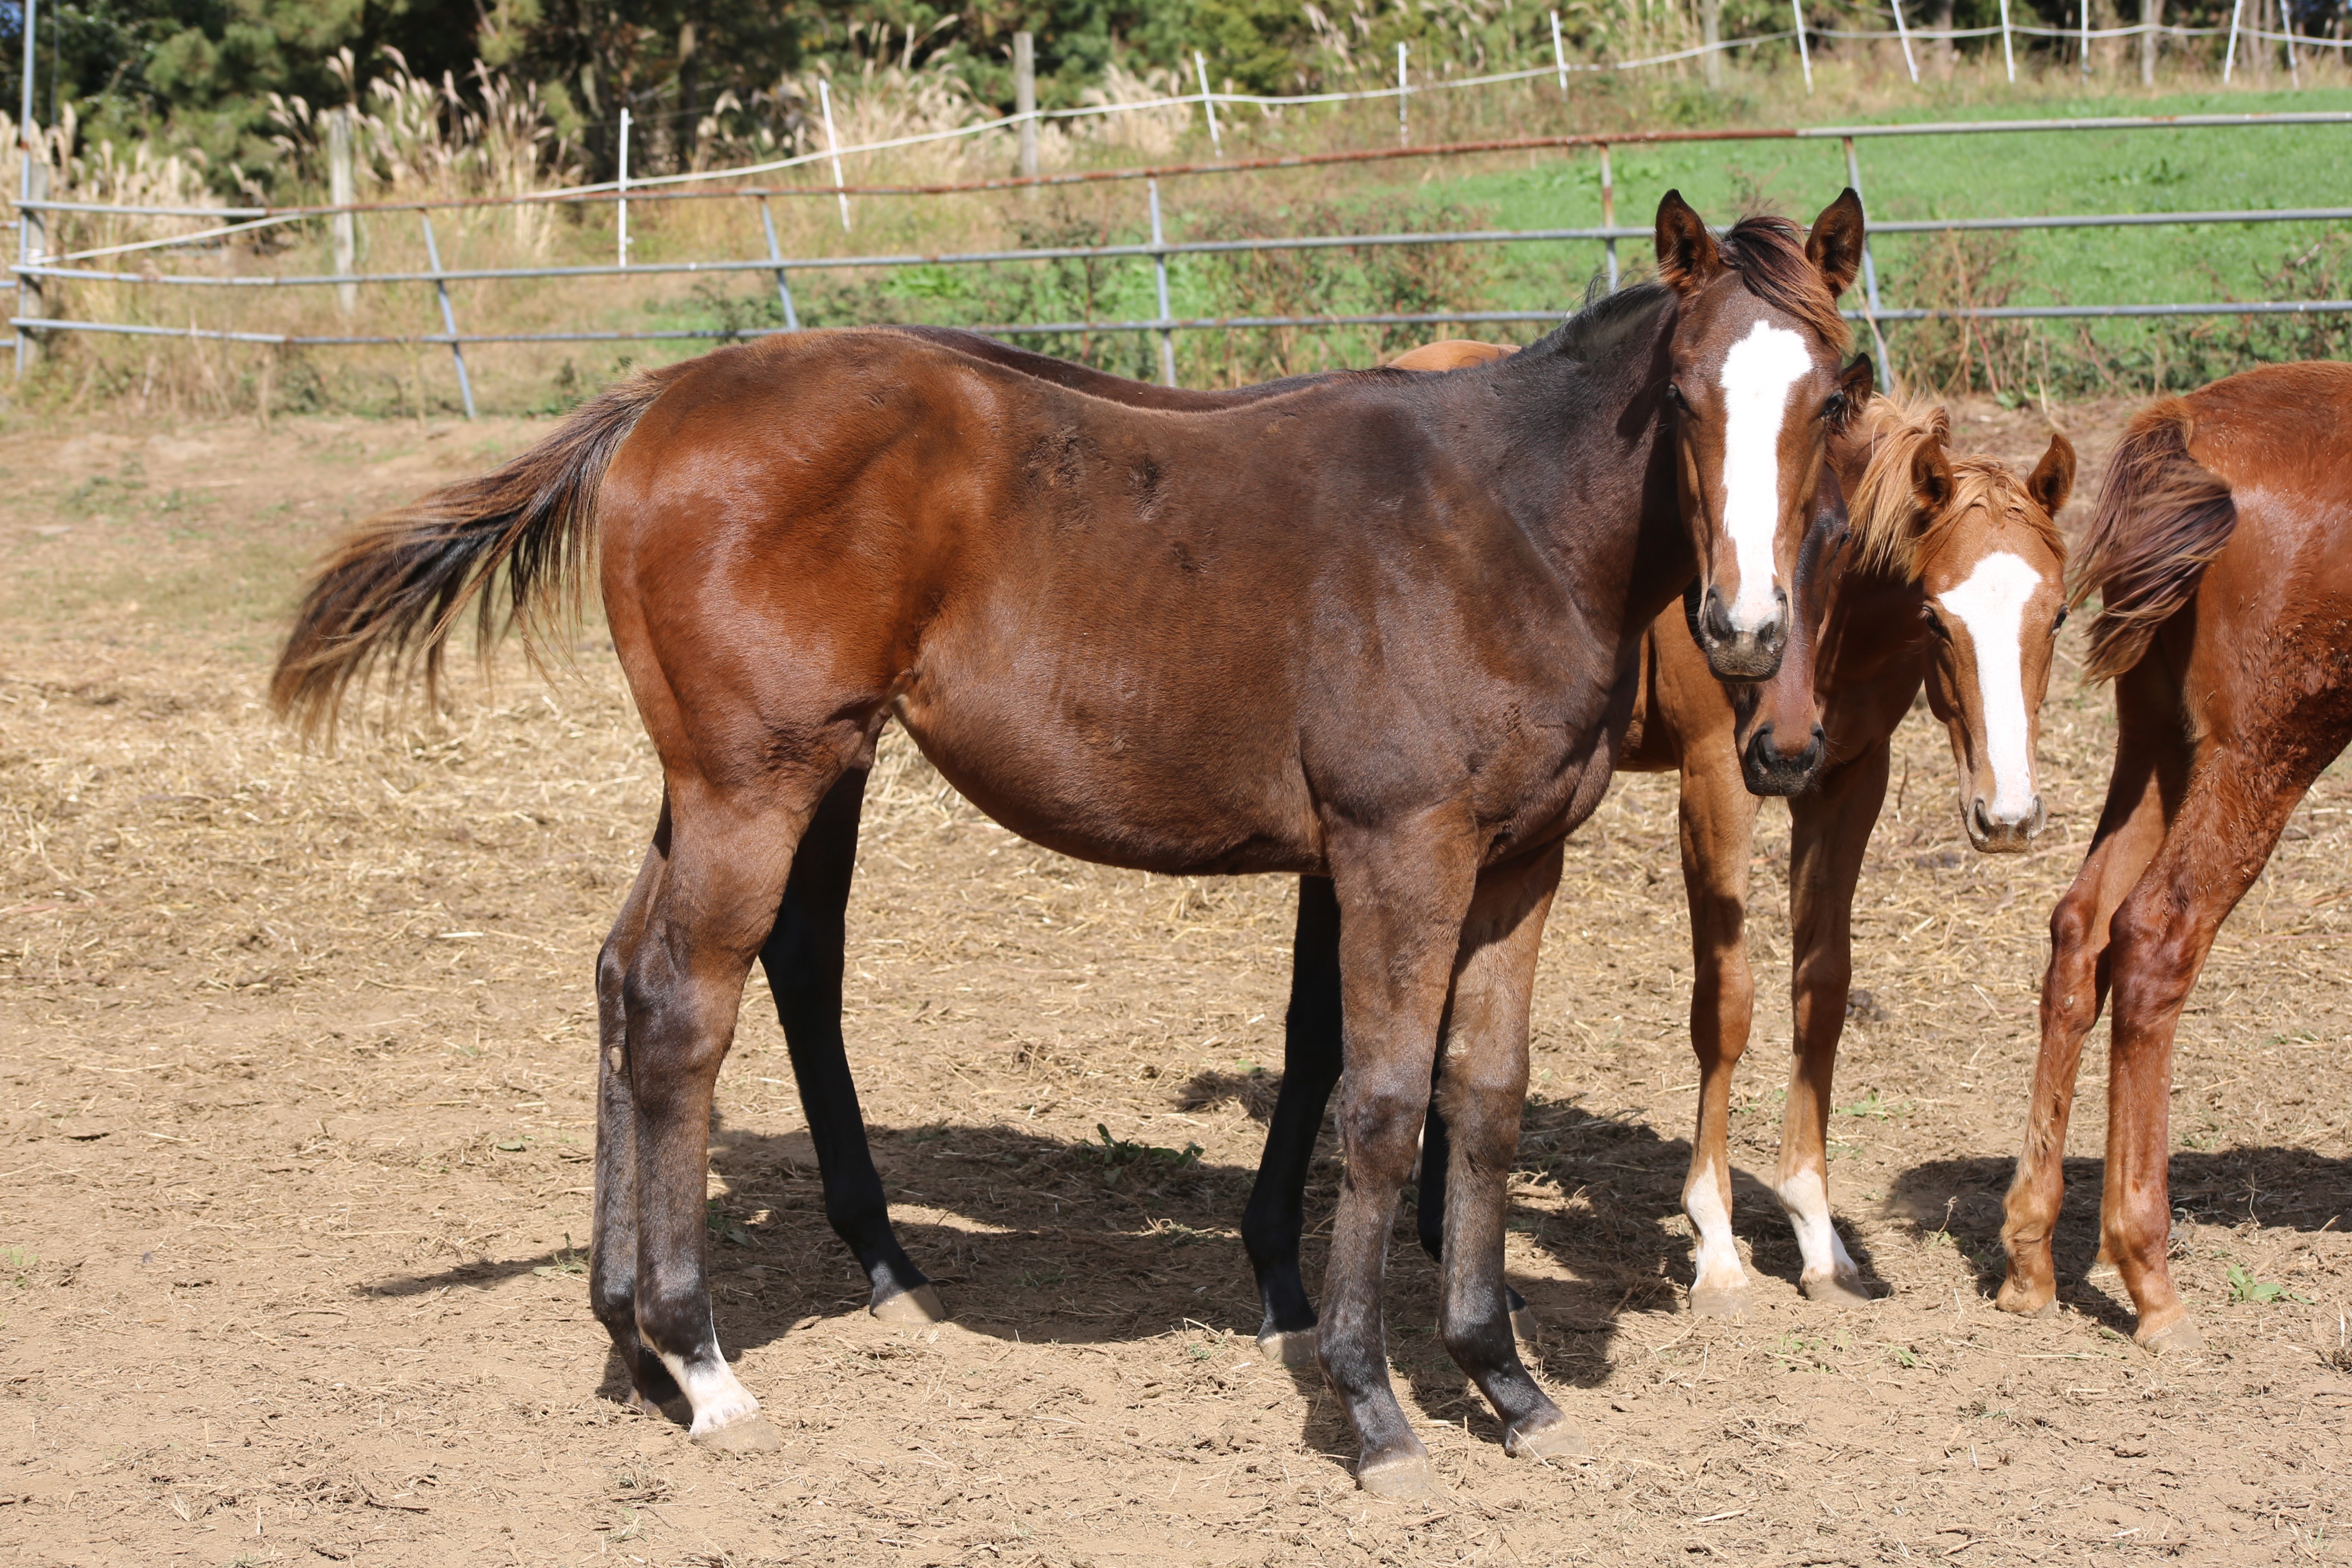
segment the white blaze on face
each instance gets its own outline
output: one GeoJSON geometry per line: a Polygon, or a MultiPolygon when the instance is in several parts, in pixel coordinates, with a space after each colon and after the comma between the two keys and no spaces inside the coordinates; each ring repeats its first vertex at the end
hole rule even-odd
{"type": "Polygon", "coordinates": [[[2010,823],[2023,821],[2031,813],[2034,795],[2028,709],[2022,680],[2023,612],[2043,580],[2020,555],[2000,551],[1983,557],[1963,583],[1937,596],[1939,604],[1967,626],[1975,650],[1976,672],[1984,717],[1986,760],[1994,779],[1994,794],[1986,809],[1995,821],[2010,823]]]}
{"type": "Polygon", "coordinates": [[[1722,519],[1733,546],[1738,578],[1737,593],[1727,610],[1735,631],[1753,632],[1775,621],[1780,610],[1774,594],[1774,543],[1781,512],[1779,447],[1791,388],[1812,366],[1801,335],[1760,320],[1725,356],[1720,377],[1726,416],[1723,467],[1724,501],[1722,519]]]}

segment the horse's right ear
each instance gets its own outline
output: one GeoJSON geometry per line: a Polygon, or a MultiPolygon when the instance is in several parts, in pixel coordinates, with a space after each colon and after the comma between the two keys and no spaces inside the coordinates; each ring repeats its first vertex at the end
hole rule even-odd
{"type": "Polygon", "coordinates": [[[1681,196],[1678,190],[1670,190],[1662,200],[1655,218],[1655,244],[1658,278],[1679,295],[1688,299],[1725,271],[1719,250],[1703,218],[1681,196]]]}
{"type": "Polygon", "coordinates": [[[1937,518],[1950,502],[1957,481],[1940,437],[1922,442],[1913,455],[1910,478],[1914,497],[1923,521],[1937,518]]]}
{"type": "Polygon", "coordinates": [[[1816,218],[1806,241],[1806,253],[1822,277],[1833,299],[1843,295],[1859,272],[1866,226],[1863,205],[1857,193],[1849,187],[1816,218]]]}

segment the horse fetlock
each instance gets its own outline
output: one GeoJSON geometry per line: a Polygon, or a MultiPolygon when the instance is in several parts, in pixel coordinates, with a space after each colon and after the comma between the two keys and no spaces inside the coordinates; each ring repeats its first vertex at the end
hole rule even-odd
{"type": "Polygon", "coordinates": [[[716,1349],[692,1359],[657,1351],[658,1357],[693,1407],[692,1436],[700,1439],[721,1428],[755,1416],[760,1407],[757,1399],[740,1383],[716,1349]]]}

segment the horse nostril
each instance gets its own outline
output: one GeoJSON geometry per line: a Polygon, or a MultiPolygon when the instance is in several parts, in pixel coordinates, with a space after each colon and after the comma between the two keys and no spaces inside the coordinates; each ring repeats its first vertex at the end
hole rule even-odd
{"type": "Polygon", "coordinates": [[[1972,802],[1972,823],[1980,837],[1990,837],[1995,829],[1984,798],[1979,795],[1972,802]]]}

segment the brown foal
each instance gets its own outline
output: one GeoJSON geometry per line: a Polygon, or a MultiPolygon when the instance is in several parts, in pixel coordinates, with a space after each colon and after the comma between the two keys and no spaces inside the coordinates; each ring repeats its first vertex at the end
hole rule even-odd
{"type": "Polygon", "coordinates": [[[1440,1332],[1501,1416],[1510,1452],[1546,1456],[1579,1446],[1513,1344],[1502,1280],[1503,1192],[1523,1100],[1532,967],[1568,834],[1606,791],[1642,628],[1696,576],[1696,629],[1719,675],[1762,679],[1782,667],[1796,557],[1812,516],[1826,442],[1868,390],[1834,302],[1858,265],[1862,210],[1848,191],[1801,244],[1783,220],[1745,219],[1720,241],[1671,193],[1656,218],[1659,279],[1593,304],[1525,353],[1450,376],[1362,372],[1227,410],[1192,414],[1125,406],[889,331],[796,333],[635,377],[594,400],[530,453],[364,527],[314,583],[279,663],[277,702],[316,724],[378,658],[435,666],[453,621],[470,599],[494,631],[493,577],[517,616],[570,599],[600,525],[603,597],[619,659],[663,766],[666,797],[643,868],[602,955],[597,1216],[590,1298],[646,1404],[682,1391],[698,1436],[740,1447],[778,1441],[719,1351],[705,1276],[703,1205],[709,1108],[749,966],[775,933],[805,833],[863,774],[891,717],[967,798],[1033,841],[1086,858],[1167,873],[1272,871],[1328,877],[1346,920],[1337,952],[1349,1080],[1338,1118],[1348,1163],[1333,1228],[1318,1355],[1360,1436],[1359,1483],[1378,1493],[1426,1491],[1430,1468],[1389,1383],[1380,1304],[1386,1241],[1433,1079],[1455,1134],[1440,1332]]]}
{"type": "Polygon", "coordinates": [[[2003,1239],[2010,1264],[1998,1305],[2023,1314],[2051,1310],[2056,1289],[2051,1242],[2063,1198],[2062,1158],[2083,1044],[2112,992],[2113,1014],[2099,1258],[2117,1268],[2139,1315],[2135,1338],[2155,1351],[2195,1349],[2200,1336],[2169,1277],[2168,1100],[2176,1024],[2220,926],[2263,868],[2296,804],[2352,734],[2352,366],[2309,362],[2255,369],[2149,407],[2126,430],[2104,482],[2073,596],[2101,595],[2087,673],[2116,679],[2118,744],[2105,803],[2082,869],[2051,917],[2052,954],[2042,994],[2042,1036],[2023,1146],[2006,1208],[2003,1239]]]}
{"type": "Polygon", "coordinates": [[[2024,481],[1990,458],[1948,457],[1943,408],[1880,399],[1831,445],[1831,461],[1851,500],[1853,557],[1818,578],[1828,599],[1813,651],[1810,733],[1777,742],[1772,723],[1750,723],[1742,747],[1740,696],[1710,677],[1679,614],[1660,616],[1644,643],[1643,699],[1620,767],[1680,772],[1681,849],[1695,961],[1690,1021],[1700,1073],[1698,1119],[1683,1205],[1696,1235],[1692,1310],[1718,1315],[1742,1311],[1749,1282],[1732,1232],[1727,1129],[1732,1073],[1748,1041],[1756,999],[1744,929],[1759,795],[1788,795],[1791,816],[1790,881],[1795,1039],[1775,1188],[1801,1244],[1802,1291],[1815,1300],[1864,1300],[1866,1290],[1830,1218],[1825,1131],[1853,967],[1851,913],[1864,850],[1885,798],[1892,737],[1925,682],[1934,714],[1946,724],[1959,770],[1959,814],[1977,849],[2022,851],[2043,821],[2034,773],[2035,740],[2063,601],[2063,547],[2053,520],[2071,492],[2075,457],[2061,435],[2024,481]]]}

